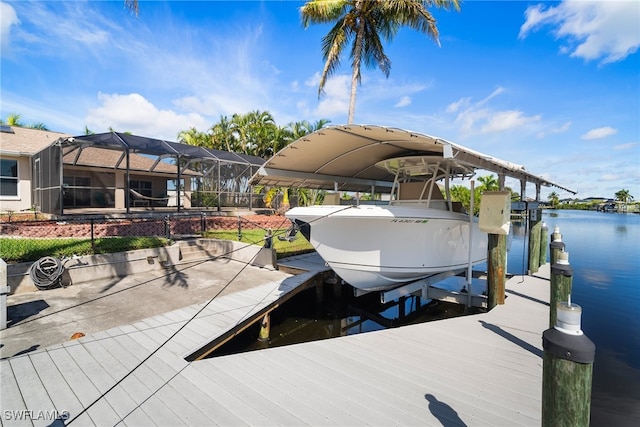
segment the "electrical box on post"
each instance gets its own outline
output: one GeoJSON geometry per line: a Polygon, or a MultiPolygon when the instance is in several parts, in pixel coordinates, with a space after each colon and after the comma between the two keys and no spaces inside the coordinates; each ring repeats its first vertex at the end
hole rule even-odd
{"type": "Polygon", "coordinates": [[[486,192],[482,194],[481,198],[478,224],[481,231],[492,234],[505,235],[509,235],[511,208],[511,193],[508,191],[499,191],[495,192],[486,192]]]}

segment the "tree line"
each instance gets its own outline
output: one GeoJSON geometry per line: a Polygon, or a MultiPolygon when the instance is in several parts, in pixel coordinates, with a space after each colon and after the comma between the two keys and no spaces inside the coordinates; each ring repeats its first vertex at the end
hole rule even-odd
{"type": "MultiPolygon", "coordinates": [[[[595,200],[588,202],[582,202],[574,200],[560,200],[558,193],[554,191],[548,195],[548,200],[552,209],[567,209],[590,210],[597,209],[599,205],[606,201],[603,200],[595,200]]],[[[615,193],[614,200],[622,204],[622,210],[626,211],[627,205],[634,201],[634,196],[631,195],[629,190],[621,189],[615,193]]]]}
{"type": "Polygon", "coordinates": [[[219,120],[206,130],[202,132],[194,127],[179,132],[177,136],[178,142],[186,144],[256,156],[267,159],[292,142],[304,136],[320,129],[331,121],[327,119],[321,119],[312,123],[306,120],[288,123],[285,127],[277,125],[271,113],[267,111],[255,110],[244,114],[234,114],[230,116],[221,116],[219,120]]]}
{"type": "Polygon", "coordinates": [[[45,131],[49,131],[48,127],[44,123],[40,122],[29,124],[25,124],[22,122],[22,118],[21,114],[13,113],[9,113],[6,120],[0,118],[0,124],[4,125],[29,128],[34,129],[45,131]]]}

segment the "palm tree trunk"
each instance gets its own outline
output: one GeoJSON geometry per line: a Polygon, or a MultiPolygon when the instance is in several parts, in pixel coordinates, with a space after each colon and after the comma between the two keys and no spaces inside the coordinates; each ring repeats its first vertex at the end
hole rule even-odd
{"type": "MultiPolygon", "coordinates": [[[[357,18],[359,19],[354,49],[354,55],[352,69],[351,89],[349,110],[348,117],[348,123],[352,125],[355,111],[356,93],[358,84],[360,80],[360,71],[362,52],[362,43],[364,35],[364,20],[360,17],[357,18]]],[[[359,12],[362,8],[363,0],[358,0],[355,7],[359,12]]]]}

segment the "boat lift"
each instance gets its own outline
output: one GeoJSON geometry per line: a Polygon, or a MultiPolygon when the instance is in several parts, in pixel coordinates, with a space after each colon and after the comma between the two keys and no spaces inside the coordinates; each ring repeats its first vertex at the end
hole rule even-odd
{"type": "MultiPolygon", "coordinates": [[[[429,299],[461,304],[479,308],[487,308],[487,295],[470,293],[466,290],[456,291],[448,290],[434,286],[436,284],[452,277],[459,277],[464,280],[465,268],[438,273],[416,281],[404,284],[390,290],[382,291],[365,291],[354,288],[354,295],[357,297],[374,292],[379,292],[380,296],[380,303],[385,304],[404,297],[413,296],[420,296],[425,300],[429,299]]],[[[475,278],[483,278],[480,276],[475,278]]]]}

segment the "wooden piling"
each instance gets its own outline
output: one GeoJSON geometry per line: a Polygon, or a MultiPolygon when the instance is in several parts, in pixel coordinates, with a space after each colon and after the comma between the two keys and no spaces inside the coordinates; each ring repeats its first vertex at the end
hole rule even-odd
{"type": "Polygon", "coordinates": [[[540,235],[541,239],[540,243],[540,247],[539,266],[546,264],[547,260],[548,229],[548,228],[544,222],[541,222],[541,231],[540,235]]]}
{"type": "Polygon", "coordinates": [[[529,211],[530,219],[529,242],[529,250],[528,267],[529,273],[536,273],[539,269],[541,230],[541,223],[540,221],[541,209],[533,209],[529,211]]]}
{"type": "MultiPolygon", "coordinates": [[[[595,344],[580,331],[580,323],[581,307],[565,303],[564,308],[579,308],[567,317],[574,317],[577,313],[577,325],[571,320],[565,319],[543,333],[543,374],[542,397],[542,427],[588,427],[590,420],[590,411],[593,363],[595,358],[595,344]]],[[[567,314],[566,310],[563,315],[567,314]]]]}
{"type": "Polygon", "coordinates": [[[553,327],[556,323],[557,317],[557,303],[564,301],[568,301],[572,288],[572,279],[573,271],[568,261],[569,253],[567,252],[560,252],[556,263],[551,265],[550,290],[550,294],[549,327],[553,327]]]}
{"type": "Polygon", "coordinates": [[[269,341],[270,331],[270,315],[268,312],[263,318],[262,322],[261,322],[259,335],[258,340],[262,342],[266,342],[269,341]]]}
{"type": "Polygon", "coordinates": [[[505,300],[506,262],[507,235],[488,234],[488,256],[487,265],[488,269],[487,276],[487,309],[490,310],[498,304],[504,304],[505,300]]]}

